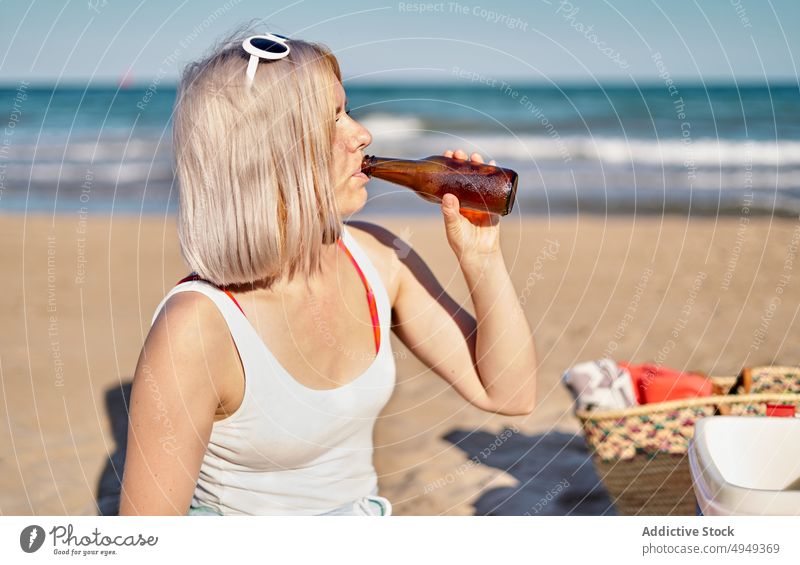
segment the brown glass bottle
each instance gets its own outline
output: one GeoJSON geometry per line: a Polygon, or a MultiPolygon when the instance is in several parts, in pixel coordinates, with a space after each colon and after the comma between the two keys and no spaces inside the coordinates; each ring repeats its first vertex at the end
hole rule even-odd
{"type": "Polygon", "coordinates": [[[452,192],[459,200],[460,206],[464,208],[505,215],[511,212],[515,198],[518,176],[513,170],[496,166],[434,155],[420,160],[411,160],[369,156],[365,156],[362,162],[361,171],[368,176],[378,178],[410,188],[423,198],[432,202],[440,202],[444,194],[452,192]]]}

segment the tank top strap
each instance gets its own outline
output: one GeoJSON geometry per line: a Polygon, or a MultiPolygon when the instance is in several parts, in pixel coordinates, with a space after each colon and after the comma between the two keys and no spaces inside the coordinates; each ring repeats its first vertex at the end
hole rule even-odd
{"type": "Polygon", "coordinates": [[[214,302],[226,322],[235,345],[246,369],[250,365],[249,352],[256,351],[253,345],[249,323],[240,306],[232,296],[210,282],[197,278],[188,278],[183,279],[167,293],[155,310],[151,323],[154,323],[161,310],[170,297],[180,292],[194,291],[202,293],[214,302]]]}
{"type": "Polygon", "coordinates": [[[222,291],[229,297],[242,313],[244,316],[244,312],[236,299],[230,291],[223,287],[220,287],[211,282],[204,279],[195,273],[191,273],[191,274],[184,278],[180,280],[177,284],[179,285],[185,282],[193,281],[197,281],[197,280],[205,282],[214,287],[222,291]]]}
{"type": "Polygon", "coordinates": [[[381,334],[388,335],[391,315],[391,307],[388,294],[378,272],[367,255],[351,234],[349,228],[345,225],[339,243],[355,267],[366,289],[376,344],[376,351],[380,351],[381,334]]]}
{"type": "Polygon", "coordinates": [[[380,318],[373,290],[371,285],[354,257],[341,238],[338,242],[339,247],[343,250],[355,268],[365,288],[374,336],[376,354],[380,352],[381,333],[380,322],[380,318]]]}

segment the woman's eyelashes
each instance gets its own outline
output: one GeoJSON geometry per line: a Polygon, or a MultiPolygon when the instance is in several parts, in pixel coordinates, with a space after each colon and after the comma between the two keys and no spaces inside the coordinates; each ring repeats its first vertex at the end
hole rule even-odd
{"type": "MultiPolygon", "coordinates": [[[[350,116],[351,112],[351,109],[347,107],[344,113],[345,115],[350,116]]],[[[338,122],[341,117],[341,115],[334,120],[337,122],[338,122]]]]}

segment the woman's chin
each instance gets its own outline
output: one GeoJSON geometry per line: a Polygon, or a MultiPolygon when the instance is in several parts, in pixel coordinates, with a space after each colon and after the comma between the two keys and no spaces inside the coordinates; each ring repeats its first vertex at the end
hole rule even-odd
{"type": "Polygon", "coordinates": [[[367,202],[367,193],[366,189],[362,187],[359,191],[361,193],[355,195],[347,200],[347,202],[339,204],[339,212],[342,217],[350,216],[362,210],[367,202]]]}

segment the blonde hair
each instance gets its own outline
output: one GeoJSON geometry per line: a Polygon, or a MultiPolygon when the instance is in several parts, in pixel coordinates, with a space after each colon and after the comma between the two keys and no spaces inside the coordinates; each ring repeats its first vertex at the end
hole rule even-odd
{"type": "Polygon", "coordinates": [[[174,116],[173,141],[179,190],[178,229],[181,253],[188,264],[199,276],[221,286],[278,280],[301,273],[307,278],[319,270],[322,246],[337,241],[343,228],[334,196],[331,163],[335,113],[335,80],[342,81],[338,62],[327,46],[289,38],[290,54],[281,60],[260,60],[251,89],[246,86],[246,72],[249,56],[241,46],[243,34],[228,39],[207,58],[187,66],[181,79],[174,116]]]}

